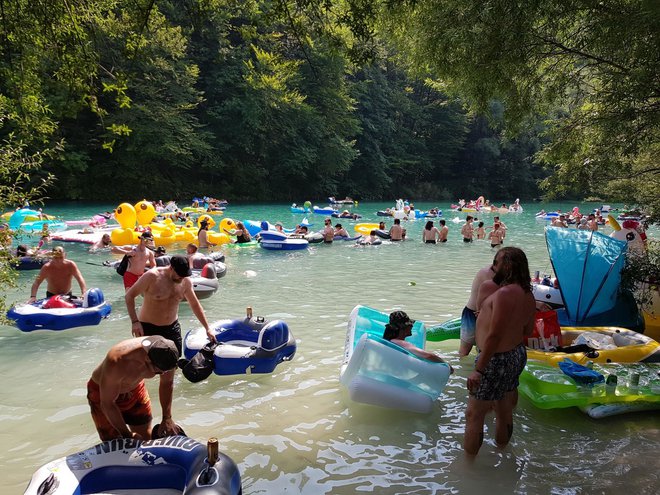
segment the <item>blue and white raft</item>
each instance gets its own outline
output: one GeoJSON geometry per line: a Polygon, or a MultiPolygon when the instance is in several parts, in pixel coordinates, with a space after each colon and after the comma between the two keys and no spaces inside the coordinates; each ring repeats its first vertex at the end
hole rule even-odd
{"type": "Polygon", "coordinates": [[[86,291],[81,299],[68,299],[63,296],[57,295],[30,303],[15,305],[7,313],[7,318],[15,321],[16,326],[22,331],[27,332],[38,330],[63,330],[75,327],[98,325],[102,319],[106,318],[111,313],[111,304],[105,301],[103,293],[100,288],[93,288],[86,291]]]}
{"type": "Polygon", "coordinates": [[[217,452],[217,440],[210,438],[208,447],[186,436],[172,436],[159,439],[146,441],[124,438],[104,442],[88,449],[50,462],[34,473],[24,494],[29,495],[81,495],[103,493],[143,493],[156,494],[161,493],[194,495],[238,495],[242,492],[240,472],[234,461],[223,453],[217,452]]]}
{"type": "MultiPolygon", "coordinates": [[[[450,367],[445,363],[428,361],[413,354],[407,350],[382,338],[385,326],[389,320],[389,314],[364,306],[356,306],[350,314],[345,345],[345,354],[340,373],[340,381],[348,390],[351,399],[356,402],[421,413],[428,413],[432,411],[434,401],[439,397],[446,385],[450,374],[450,367]]],[[[426,334],[423,322],[416,321],[412,329],[412,335],[405,340],[424,350],[426,339],[426,334]]]]}
{"type": "Polygon", "coordinates": [[[260,243],[261,247],[268,250],[299,250],[306,249],[309,244],[309,240],[302,238],[296,238],[290,237],[285,234],[276,231],[268,230],[262,230],[259,234],[261,238],[260,243]]]}
{"type": "MultiPolygon", "coordinates": [[[[295,339],[284,321],[280,320],[267,321],[264,317],[252,317],[252,309],[248,308],[246,317],[242,319],[223,320],[210,324],[218,343],[213,352],[213,372],[218,375],[227,375],[261,373],[272,373],[277,365],[285,361],[290,361],[294,356],[297,348],[295,339]]],[[[187,332],[184,341],[184,355],[190,361],[209,341],[203,326],[187,332]]]]}

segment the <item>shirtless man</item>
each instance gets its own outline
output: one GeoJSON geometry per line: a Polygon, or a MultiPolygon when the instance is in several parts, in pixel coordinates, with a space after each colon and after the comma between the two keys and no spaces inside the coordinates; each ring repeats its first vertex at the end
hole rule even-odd
{"type": "Polygon", "coordinates": [[[469,243],[473,242],[474,227],[472,226],[473,221],[473,217],[468,215],[465,223],[461,229],[461,233],[463,237],[463,243],[469,243]]]}
{"type": "Polygon", "coordinates": [[[494,408],[496,416],[496,428],[495,439],[498,446],[503,448],[509,441],[513,432],[513,409],[517,403],[519,379],[527,360],[523,338],[532,333],[535,323],[535,303],[531,288],[530,275],[526,256],[520,248],[504,247],[496,254],[493,264],[495,272],[493,280],[484,282],[480,287],[477,302],[479,313],[477,320],[476,343],[479,350],[474,369],[468,377],[467,385],[470,395],[466,412],[466,424],[464,448],[468,455],[473,456],[477,454],[483,441],[483,428],[485,415],[494,408]]]}
{"type": "Polygon", "coordinates": [[[440,219],[442,220],[439,220],[440,228],[439,227],[438,241],[439,243],[443,243],[447,242],[447,240],[449,229],[446,225],[446,221],[444,219],[440,219]]]}
{"type": "Polygon", "coordinates": [[[462,312],[461,319],[460,336],[459,357],[463,357],[469,354],[475,342],[477,299],[479,293],[479,289],[483,282],[492,279],[495,273],[492,263],[478,271],[472,282],[470,296],[467,303],[462,312]]]}
{"type": "Polygon", "coordinates": [[[389,231],[391,241],[402,241],[405,235],[405,230],[401,227],[399,218],[393,220],[395,221],[389,231]]]}
{"type": "Polygon", "coordinates": [[[178,352],[174,343],[160,336],[134,338],[120,342],[112,347],[101,364],[97,366],[87,384],[87,395],[92,417],[101,440],[105,441],[117,438],[133,438],[147,440],[151,438],[151,423],[152,419],[150,398],[143,379],[148,379],[174,369],[178,359],[178,352]]]}
{"type": "MultiPolygon", "coordinates": [[[[203,309],[193,290],[192,284],[189,278],[191,273],[187,259],[181,255],[173,255],[169,266],[156,268],[148,271],[127,291],[125,297],[127,308],[132,324],[132,333],[134,337],[160,335],[174,342],[180,355],[182,350],[182,339],[178,316],[179,303],[185,298],[193,312],[205,329],[210,342],[215,342],[215,337],[210,328],[203,309]],[[138,316],[135,305],[135,299],[141,294],[144,299],[138,316]]],[[[171,406],[173,389],[174,371],[169,371],[160,376],[159,396],[162,409],[162,419],[159,435],[174,434],[177,430],[172,418],[171,406]]]]}
{"type": "MultiPolygon", "coordinates": [[[[422,358],[436,362],[445,362],[443,359],[434,353],[424,350],[405,340],[408,337],[412,335],[412,331],[415,321],[409,318],[405,312],[401,311],[393,311],[389,317],[389,323],[385,325],[385,330],[383,335],[383,339],[387,340],[401,347],[422,358]]],[[[453,367],[449,366],[451,374],[454,372],[453,367]]]]}
{"type": "Polygon", "coordinates": [[[506,236],[507,228],[506,224],[505,223],[501,221],[499,216],[494,216],[493,220],[494,222],[493,228],[496,223],[500,223],[500,227],[503,231],[502,242],[506,236]]]}
{"type": "Polygon", "coordinates": [[[72,295],[72,281],[75,277],[79,285],[82,296],[86,291],[86,284],[84,279],[75,262],[66,259],[64,248],[60,246],[56,246],[51,250],[52,260],[42,266],[31,288],[31,295],[28,303],[35,302],[39,287],[45,279],[47,282],[47,288],[46,297],[51,297],[55,295],[72,295]]]}
{"type": "Polygon", "coordinates": [[[154,242],[152,232],[146,231],[141,234],[139,243],[136,247],[128,246],[116,246],[112,248],[112,252],[122,254],[129,256],[129,264],[127,269],[123,276],[124,286],[126,290],[131,288],[145,272],[146,267],[152,268],[157,266],[152,248],[154,242]]]}
{"type": "Polygon", "coordinates": [[[587,222],[588,230],[594,231],[598,231],[598,224],[596,219],[596,215],[592,213],[588,215],[588,220],[587,222]]]}
{"type": "Polygon", "coordinates": [[[558,218],[553,219],[551,223],[551,226],[556,227],[567,228],[568,226],[565,215],[561,214],[558,218]]]}
{"type": "Polygon", "coordinates": [[[332,227],[332,223],[330,219],[325,219],[324,224],[324,228],[322,232],[324,239],[324,243],[332,243],[334,239],[334,228],[332,227]]]}
{"type": "Polygon", "coordinates": [[[189,267],[192,269],[201,269],[211,259],[198,251],[198,247],[193,243],[189,243],[186,248],[186,251],[189,263],[189,267]]]}
{"type": "Polygon", "coordinates": [[[504,231],[501,227],[501,223],[495,223],[492,231],[489,233],[488,238],[491,243],[491,248],[496,248],[502,245],[503,240],[504,236],[504,231]]]}
{"type": "Polygon", "coordinates": [[[111,244],[111,238],[109,234],[105,233],[106,234],[103,234],[100,240],[96,242],[90,247],[90,251],[96,251],[110,246],[111,244]]]}
{"type": "Polygon", "coordinates": [[[198,235],[198,240],[199,248],[205,249],[209,248],[212,244],[208,240],[208,229],[209,225],[207,220],[202,220],[199,227],[197,237],[198,235]]]}

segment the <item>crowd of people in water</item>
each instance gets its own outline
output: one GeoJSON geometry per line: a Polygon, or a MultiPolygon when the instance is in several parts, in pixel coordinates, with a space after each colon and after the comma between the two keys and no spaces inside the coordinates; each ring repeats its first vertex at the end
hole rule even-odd
{"type": "MultiPolygon", "coordinates": [[[[185,300],[204,329],[210,342],[216,341],[202,306],[196,296],[190,279],[193,261],[199,250],[207,248],[209,243],[203,241],[209,222],[200,222],[199,245],[189,244],[185,255],[174,254],[168,266],[158,266],[155,259],[166,251],[155,247],[152,232],[143,231],[136,246],[112,246],[107,233],[92,247],[107,248],[130,259],[123,277],[126,310],[130,320],[130,331],[126,331],[126,339],[112,346],[103,360],[91,373],[87,385],[87,398],[92,419],[101,440],[120,438],[146,439],[182,433],[175,421],[172,408],[175,369],[182,352],[182,339],[178,316],[179,303],[185,300]],[[144,380],[159,376],[159,400],[161,408],[161,421],[157,428],[152,428],[153,414],[151,402],[144,380]]],[[[468,396],[464,448],[468,455],[477,455],[483,440],[484,417],[494,409],[496,417],[495,441],[500,448],[508,443],[513,433],[513,410],[517,402],[518,379],[526,363],[526,354],[522,339],[534,329],[536,305],[532,293],[528,261],[522,249],[502,246],[507,234],[507,225],[496,215],[490,226],[468,214],[459,231],[463,244],[484,239],[496,250],[493,262],[476,273],[461,319],[459,355],[466,356],[476,344],[478,352],[472,370],[466,379],[468,396]]],[[[60,295],[73,296],[73,280],[78,283],[81,298],[87,288],[85,280],[75,261],[68,260],[63,246],[55,246],[48,252],[50,260],[41,268],[32,285],[28,303],[36,302],[41,284],[46,283],[45,297],[60,295]]],[[[437,354],[414,347],[405,340],[415,322],[402,311],[391,312],[383,337],[423,358],[443,361],[437,354]]],[[[408,231],[396,217],[388,229],[384,221],[362,237],[362,241],[373,243],[385,233],[393,243],[408,239],[408,231]]],[[[432,220],[426,220],[420,240],[426,244],[447,243],[451,231],[442,218],[437,228],[432,220]]],[[[349,233],[343,225],[326,218],[320,232],[325,242],[331,242],[337,237],[349,237],[349,233]]],[[[251,242],[251,235],[242,222],[236,222],[235,236],[238,242],[251,242]]],[[[585,228],[598,230],[598,215],[586,215],[585,228]]],[[[292,235],[304,236],[309,233],[306,225],[298,224],[292,235]]],[[[563,214],[559,215],[555,226],[568,227],[563,214]]],[[[21,244],[15,254],[29,255],[29,249],[21,244]]],[[[275,228],[283,233],[283,225],[277,221],[275,228]]]]}
{"type": "MultiPolygon", "coordinates": [[[[187,255],[173,255],[168,266],[156,266],[152,234],[144,232],[138,245],[130,248],[114,247],[114,251],[132,258],[124,279],[126,308],[131,327],[126,339],[112,346],[100,364],[93,370],[87,383],[87,398],[93,423],[102,441],[120,438],[147,439],[183,433],[181,427],[176,424],[172,408],[175,370],[182,353],[182,338],[178,315],[179,302],[185,300],[205,330],[210,342],[215,342],[215,337],[190,281],[192,260],[197,253],[197,245],[188,245],[187,255]],[[160,423],[154,429],[152,403],[144,381],[157,376],[159,380],[160,423]]],[[[535,302],[531,292],[529,268],[524,252],[520,248],[508,247],[497,251],[492,264],[480,270],[475,277],[470,297],[462,314],[460,354],[467,355],[475,344],[478,351],[473,370],[467,378],[468,399],[464,447],[467,455],[477,455],[482,442],[485,415],[492,410],[496,411],[495,440],[500,447],[507,444],[513,432],[513,409],[517,401],[518,378],[527,360],[522,338],[534,329],[535,302]]],[[[42,267],[32,285],[28,303],[35,303],[42,283],[46,283],[45,297],[62,295],[73,298],[73,280],[77,281],[82,296],[87,288],[85,279],[74,261],[68,260],[63,246],[52,248],[51,260],[42,267]]],[[[382,337],[425,359],[443,362],[442,358],[435,353],[418,348],[406,341],[414,322],[402,310],[391,313],[382,337]]],[[[489,235],[491,239],[503,237],[501,223],[496,221],[489,235]]],[[[469,217],[462,230],[462,236],[468,236],[473,219],[469,217]]],[[[431,226],[425,234],[437,238],[442,231],[431,226]]],[[[327,226],[334,234],[338,226],[327,226]]]]}

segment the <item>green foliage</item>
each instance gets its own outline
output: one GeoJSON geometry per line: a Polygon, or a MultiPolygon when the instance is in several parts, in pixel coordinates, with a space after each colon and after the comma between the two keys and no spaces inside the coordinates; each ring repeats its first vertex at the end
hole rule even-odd
{"type": "Polygon", "coordinates": [[[561,116],[550,123],[547,147],[539,158],[556,172],[544,184],[550,194],[559,197],[616,190],[607,182],[625,177],[657,175],[657,167],[644,167],[649,150],[658,140],[658,58],[660,9],[649,1],[613,1],[609,2],[545,0],[529,2],[459,0],[383,1],[380,22],[397,40],[400,47],[420,71],[430,70],[444,82],[447,90],[462,97],[476,111],[487,112],[493,99],[503,102],[509,128],[518,130],[525,116],[537,112],[549,114],[559,107],[564,109],[561,116]]]}
{"type": "MultiPolygon", "coordinates": [[[[21,206],[27,201],[33,201],[42,197],[46,188],[53,177],[47,175],[35,180],[35,175],[39,174],[43,161],[57,151],[57,149],[49,149],[39,152],[30,153],[26,143],[16,138],[13,134],[9,134],[4,141],[0,142],[0,211],[13,210],[17,205],[21,206]]],[[[0,287],[15,287],[17,278],[10,249],[3,249],[10,247],[14,235],[5,224],[0,229],[0,287]]],[[[6,323],[5,317],[6,311],[6,294],[3,290],[0,294],[0,323],[6,323]]],[[[7,114],[2,105],[3,101],[0,98],[0,124],[11,125],[12,116],[7,114]]]]}
{"type": "Polygon", "coordinates": [[[645,252],[641,254],[637,254],[629,253],[626,259],[626,264],[621,274],[622,279],[621,284],[622,289],[633,291],[640,308],[650,311],[653,298],[653,291],[658,291],[658,284],[660,284],[660,241],[656,240],[649,240],[647,244],[647,248],[645,252]]]}
{"type": "Polygon", "coordinates": [[[0,136],[29,137],[28,152],[37,152],[61,141],[60,153],[47,158],[30,179],[39,179],[41,173],[53,173],[59,178],[48,191],[53,197],[70,199],[127,200],[146,197],[179,199],[205,193],[240,200],[283,200],[348,195],[368,199],[402,196],[447,199],[457,193],[528,197],[538,195],[535,182],[541,174],[530,162],[539,142],[531,133],[514,138],[504,132],[496,118],[488,122],[464,111],[464,101],[450,95],[446,80],[431,80],[426,65],[411,74],[408,62],[390,46],[381,25],[374,22],[381,4],[359,0],[343,2],[235,0],[142,1],[110,0],[55,0],[46,3],[17,0],[0,13],[3,23],[0,92],[14,118],[0,130],[0,136]],[[468,156],[473,159],[480,175],[460,163],[468,156]],[[112,182],[113,188],[97,187],[112,182]]]}

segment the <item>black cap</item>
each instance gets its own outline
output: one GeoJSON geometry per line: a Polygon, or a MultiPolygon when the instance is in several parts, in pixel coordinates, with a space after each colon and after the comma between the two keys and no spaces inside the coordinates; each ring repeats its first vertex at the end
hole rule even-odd
{"type": "Polygon", "coordinates": [[[170,265],[174,270],[180,277],[188,277],[192,275],[190,268],[189,263],[187,258],[181,255],[173,255],[170,261],[170,265]]]}
{"type": "Polygon", "coordinates": [[[151,336],[144,339],[142,344],[147,350],[149,358],[153,365],[162,371],[168,371],[176,367],[179,356],[178,350],[174,342],[161,336],[151,336]]]}
{"type": "Polygon", "coordinates": [[[408,324],[412,326],[415,322],[415,320],[410,319],[408,315],[403,311],[395,311],[390,314],[389,321],[392,326],[399,327],[403,326],[408,324]]]}
{"type": "Polygon", "coordinates": [[[153,239],[153,235],[151,231],[145,231],[141,234],[140,238],[143,239],[153,239]]]}

